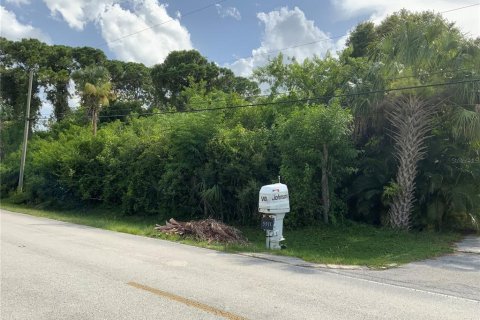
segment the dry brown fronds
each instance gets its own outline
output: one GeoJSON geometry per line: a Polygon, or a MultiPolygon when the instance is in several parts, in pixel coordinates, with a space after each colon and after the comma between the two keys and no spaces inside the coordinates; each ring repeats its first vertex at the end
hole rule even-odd
{"type": "Polygon", "coordinates": [[[192,237],[200,241],[206,241],[209,243],[213,242],[233,244],[246,244],[247,242],[246,238],[242,235],[240,230],[213,219],[208,219],[196,221],[182,222],[178,222],[172,218],[163,225],[156,225],[154,229],[167,234],[176,234],[182,237],[192,237]]]}

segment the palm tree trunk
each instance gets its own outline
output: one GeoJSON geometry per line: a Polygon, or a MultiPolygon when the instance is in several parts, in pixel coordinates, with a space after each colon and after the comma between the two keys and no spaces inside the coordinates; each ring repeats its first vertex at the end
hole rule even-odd
{"type": "Polygon", "coordinates": [[[398,191],[394,197],[388,214],[391,226],[398,229],[409,229],[411,225],[411,215],[414,201],[415,183],[418,167],[418,163],[424,156],[426,147],[425,142],[427,135],[431,128],[432,114],[433,116],[432,108],[427,106],[425,102],[414,96],[410,96],[397,100],[393,105],[393,109],[387,113],[387,117],[394,129],[392,136],[395,142],[395,155],[399,163],[396,179],[396,183],[398,186],[398,191]]]}
{"type": "Polygon", "coordinates": [[[97,130],[97,110],[95,107],[92,111],[92,128],[93,136],[96,136],[97,130]]]}

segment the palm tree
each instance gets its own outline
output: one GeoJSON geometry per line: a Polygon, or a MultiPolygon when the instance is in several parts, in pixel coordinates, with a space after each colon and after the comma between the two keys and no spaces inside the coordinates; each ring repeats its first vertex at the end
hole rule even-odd
{"type": "MultiPolygon", "coordinates": [[[[471,140],[480,138],[480,111],[468,107],[479,103],[477,93],[480,88],[480,81],[474,81],[453,86],[440,86],[435,88],[417,89],[406,94],[390,94],[368,102],[369,108],[363,108],[359,116],[370,120],[376,112],[382,111],[388,121],[386,125],[391,127],[398,167],[395,181],[396,193],[390,204],[389,219],[391,226],[395,228],[408,229],[411,225],[411,217],[415,195],[415,180],[418,174],[419,161],[427,154],[426,143],[432,128],[436,125],[446,125],[450,128],[453,137],[471,140]]],[[[378,42],[372,52],[371,63],[378,80],[378,85],[387,89],[468,79],[479,79],[480,49],[479,43],[465,38],[455,27],[444,20],[441,16],[430,13],[413,14],[406,11],[401,11],[386,19],[377,29],[378,42]]]]}
{"type": "Polygon", "coordinates": [[[414,199],[415,183],[415,179],[417,175],[418,162],[423,159],[426,153],[426,146],[425,142],[428,137],[427,135],[432,126],[432,106],[417,96],[413,95],[404,96],[394,101],[393,106],[387,113],[387,117],[394,129],[392,137],[395,142],[395,155],[398,161],[398,169],[396,177],[396,183],[397,191],[393,198],[390,209],[388,214],[391,226],[395,228],[404,229],[410,228],[411,222],[411,215],[414,199]]]}
{"type": "Polygon", "coordinates": [[[108,106],[109,100],[112,96],[111,91],[112,87],[109,78],[109,72],[103,67],[91,65],[84,69],[76,71],[72,76],[76,83],[77,89],[81,97],[83,106],[86,107],[91,116],[92,130],[94,136],[96,135],[97,131],[98,114],[103,106],[108,106]]]}

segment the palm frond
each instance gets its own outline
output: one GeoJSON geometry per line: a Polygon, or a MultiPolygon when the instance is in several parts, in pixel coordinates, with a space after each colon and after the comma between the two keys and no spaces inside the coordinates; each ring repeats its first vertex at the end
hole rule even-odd
{"type": "Polygon", "coordinates": [[[454,109],[453,118],[452,135],[457,139],[463,138],[470,140],[480,140],[480,112],[468,110],[462,107],[458,107],[454,109]]]}

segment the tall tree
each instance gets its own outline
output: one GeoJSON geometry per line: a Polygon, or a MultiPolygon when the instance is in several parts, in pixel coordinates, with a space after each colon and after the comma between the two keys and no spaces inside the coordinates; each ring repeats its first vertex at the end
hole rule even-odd
{"type": "MultiPolygon", "coordinates": [[[[469,133],[470,137],[463,135],[463,139],[469,139],[480,134],[476,128],[480,128],[480,118],[473,109],[466,109],[464,105],[478,103],[478,97],[474,94],[480,87],[480,83],[475,81],[479,59],[479,46],[472,41],[464,38],[459,31],[440,16],[432,13],[410,13],[404,10],[389,17],[377,27],[376,33],[384,36],[380,37],[372,53],[373,65],[380,80],[379,84],[388,89],[434,83],[474,80],[450,86],[440,86],[435,89],[418,89],[403,97],[392,93],[386,98],[380,96],[380,106],[389,109],[389,123],[393,129],[396,153],[398,160],[397,177],[394,183],[397,187],[397,193],[392,199],[390,211],[390,221],[393,227],[407,229],[411,227],[415,188],[414,181],[419,173],[419,161],[422,157],[430,125],[437,126],[443,122],[449,123],[453,132],[469,133]],[[406,125],[411,126],[406,130],[406,125]]],[[[369,113],[378,112],[378,109],[367,109],[369,113]]],[[[370,106],[379,105],[377,99],[377,103],[371,103],[370,106]]]]}
{"type": "Polygon", "coordinates": [[[244,77],[235,76],[235,75],[230,69],[226,68],[219,68],[219,70],[217,78],[213,80],[213,88],[222,91],[226,93],[235,93],[244,98],[251,98],[256,95],[260,93],[260,90],[257,83],[244,77]]]}
{"type": "Polygon", "coordinates": [[[339,100],[335,96],[342,91],[342,86],[350,76],[351,70],[350,65],[342,65],[338,59],[328,56],[323,59],[316,57],[312,59],[306,59],[301,63],[293,59],[287,60],[280,54],[268,64],[256,70],[253,76],[260,82],[269,86],[274,101],[291,100],[308,100],[304,103],[291,103],[285,104],[285,108],[277,108],[288,119],[281,128],[280,148],[282,152],[282,173],[297,189],[297,193],[304,194],[304,198],[295,204],[305,208],[304,216],[315,216],[327,223],[331,217],[331,204],[339,201],[334,191],[345,171],[349,171],[350,167],[347,163],[355,156],[355,152],[349,141],[351,116],[349,112],[341,109],[339,100]],[[317,209],[320,203],[323,210],[317,209]]]}
{"type": "Polygon", "coordinates": [[[179,110],[185,110],[187,107],[185,98],[181,93],[187,88],[200,84],[205,88],[206,92],[214,90],[219,90],[228,93],[237,93],[242,96],[246,96],[259,93],[259,89],[256,83],[245,78],[235,76],[231,70],[218,67],[215,63],[210,62],[197,51],[193,50],[187,51],[174,51],[169,54],[163,63],[156,65],[152,68],[151,74],[157,102],[161,103],[163,108],[173,107],[179,110]]]}
{"type": "MultiPolygon", "coordinates": [[[[23,39],[20,41],[10,41],[4,38],[0,37],[0,75],[1,79],[0,83],[2,96],[4,104],[13,108],[12,115],[16,118],[21,117],[24,113],[26,103],[28,83],[28,74],[30,70],[34,70],[38,74],[45,62],[48,51],[47,45],[35,39],[23,39]]],[[[38,114],[41,104],[38,94],[41,84],[38,76],[35,75],[32,90],[31,114],[33,119],[38,114]]],[[[34,119],[31,123],[32,127],[35,123],[34,119]]]]}
{"type": "MultiPolygon", "coordinates": [[[[68,99],[70,95],[69,86],[72,72],[91,64],[102,64],[106,61],[106,57],[103,52],[97,49],[87,47],[79,48],[73,48],[65,46],[57,45],[50,46],[35,39],[23,39],[20,41],[10,41],[0,37],[1,49],[1,54],[0,61],[4,74],[16,70],[21,70],[27,72],[33,68],[37,76],[34,83],[33,91],[36,96],[41,88],[45,91],[47,100],[53,104],[55,120],[61,120],[68,114],[69,110],[68,99]]],[[[32,106],[32,114],[34,115],[38,112],[40,105],[40,100],[34,100],[32,106]]],[[[12,88],[16,81],[7,85],[12,88]]],[[[8,77],[6,74],[3,78],[8,77]]]]}
{"type": "Polygon", "coordinates": [[[74,70],[74,64],[71,47],[55,45],[49,47],[45,65],[42,68],[42,74],[46,88],[47,98],[52,104],[54,108],[54,115],[57,121],[59,121],[66,117],[70,111],[68,103],[68,98],[70,97],[69,88],[71,74],[74,70]]]}
{"type": "Polygon", "coordinates": [[[34,39],[23,39],[20,41],[10,41],[0,36],[0,110],[2,118],[0,128],[0,159],[4,159],[6,155],[18,149],[21,144],[22,138],[22,130],[25,119],[25,114],[27,101],[28,83],[28,75],[30,70],[35,70],[35,74],[32,86],[32,96],[30,108],[30,134],[37,121],[37,116],[41,106],[41,101],[39,97],[40,88],[42,84],[38,75],[41,68],[45,63],[48,47],[43,43],[34,39]]]}
{"type": "Polygon", "coordinates": [[[80,69],[92,65],[102,66],[107,60],[105,53],[99,49],[94,48],[90,47],[76,47],[72,49],[72,55],[75,65],[76,69],[80,69]]]}
{"type": "Polygon", "coordinates": [[[218,68],[215,64],[211,63],[197,51],[193,50],[187,51],[174,51],[169,54],[163,63],[156,65],[152,68],[152,77],[157,99],[166,107],[168,103],[180,110],[186,109],[185,102],[181,98],[181,94],[184,89],[190,86],[191,83],[198,83],[205,80],[208,90],[211,85],[213,79],[217,77],[218,73],[218,68]]]}
{"type": "Polygon", "coordinates": [[[355,28],[351,33],[349,37],[346,42],[346,46],[351,46],[352,48],[351,56],[356,58],[357,57],[364,57],[368,56],[368,52],[369,48],[375,43],[376,38],[375,27],[373,22],[368,21],[359,24],[355,28]]]}
{"type": "Polygon", "coordinates": [[[109,99],[112,97],[111,92],[111,87],[110,76],[106,68],[92,65],[77,71],[72,76],[76,83],[77,90],[81,96],[82,104],[87,110],[91,117],[92,129],[93,135],[96,136],[97,130],[98,114],[102,107],[109,105],[109,99]]]}
{"type": "Polygon", "coordinates": [[[279,144],[282,156],[282,174],[292,189],[292,194],[295,193],[296,206],[305,210],[306,215],[315,215],[325,223],[329,223],[331,212],[331,204],[338,199],[333,192],[340,182],[343,174],[348,173],[350,167],[349,162],[355,157],[356,153],[349,140],[351,133],[351,115],[349,111],[340,107],[337,102],[329,106],[313,105],[307,108],[300,109],[292,114],[287,121],[280,126],[280,135],[279,144]],[[317,210],[320,203],[322,210],[317,210]]]}
{"type": "Polygon", "coordinates": [[[394,101],[393,105],[387,116],[394,129],[393,136],[395,143],[395,155],[398,160],[398,170],[396,178],[396,184],[397,190],[393,197],[392,203],[389,213],[390,223],[394,228],[405,229],[409,229],[411,225],[411,214],[415,197],[414,193],[415,189],[415,181],[418,171],[418,162],[423,159],[426,153],[426,145],[425,141],[432,126],[432,115],[433,111],[431,106],[419,97],[413,96],[405,96],[394,101]]]}
{"type": "Polygon", "coordinates": [[[117,100],[124,102],[131,101],[137,101],[146,106],[149,107],[153,104],[153,88],[151,76],[151,69],[140,63],[117,61],[119,60],[111,60],[104,63],[111,76],[112,90],[115,95],[117,100]]]}

